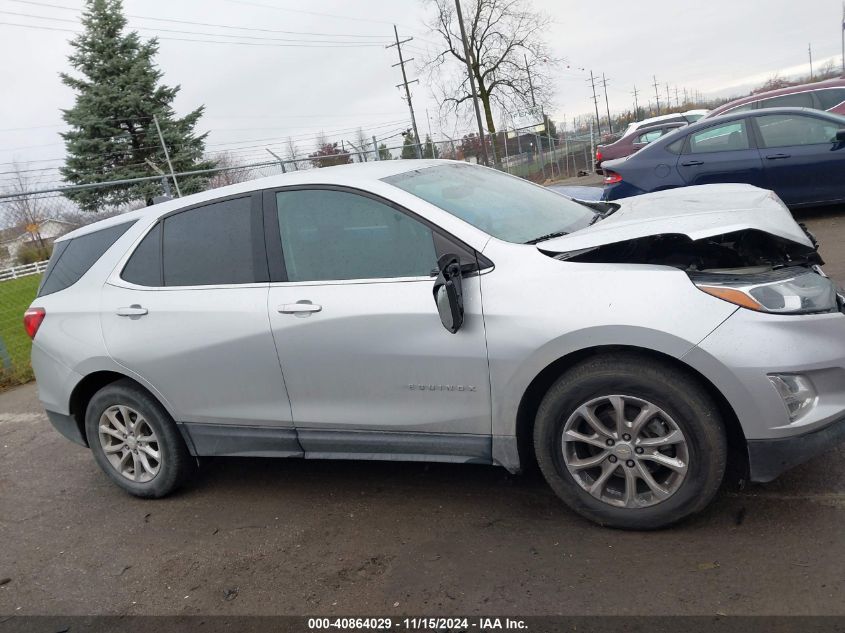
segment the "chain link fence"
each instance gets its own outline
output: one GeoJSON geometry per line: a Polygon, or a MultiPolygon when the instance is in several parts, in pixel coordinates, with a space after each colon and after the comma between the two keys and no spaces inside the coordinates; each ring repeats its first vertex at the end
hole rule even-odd
{"type": "MultiPolygon", "coordinates": [[[[82,211],[68,195],[80,190],[100,190],[142,182],[155,183],[164,200],[173,193],[172,178],[160,175],[153,175],[141,179],[52,188],[0,193],[0,388],[32,380],[29,358],[31,344],[22,324],[23,313],[34,299],[55,239],[80,226],[145,205],[145,201],[117,208],[104,208],[96,212],[82,211]]],[[[208,178],[208,188],[215,188],[275,175],[337,164],[381,160],[400,160],[404,158],[439,158],[482,163],[486,148],[490,165],[509,174],[543,184],[591,172],[593,167],[594,142],[590,135],[560,134],[555,136],[528,128],[487,137],[483,148],[477,136],[469,135],[462,138],[387,147],[383,143],[347,150],[344,143],[330,145],[331,152],[313,154],[308,157],[239,165],[231,165],[201,172],[186,172],[175,177],[203,175],[208,178]]]]}

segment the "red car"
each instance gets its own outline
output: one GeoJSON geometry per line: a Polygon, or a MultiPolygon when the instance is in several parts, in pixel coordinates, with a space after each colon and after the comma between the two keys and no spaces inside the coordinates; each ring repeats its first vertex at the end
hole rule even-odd
{"type": "Polygon", "coordinates": [[[601,165],[602,161],[626,157],[634,153],[651,142],[680,127],[687,125],[686,121],[674,121],[646,125],[635,129],[616,141],[606,145],[598,145],[595,158],[595,172],[602,175],[601,165]]]}
{"type": "Polygon", "coordinates": [[[773,90],[734,100],[710,111],[704,118],[710,118],[727,113],[738,113],[755,109],[778,107],[802,107],[827,111],[838,114],[845,115],[845,77],[773,90]]]}

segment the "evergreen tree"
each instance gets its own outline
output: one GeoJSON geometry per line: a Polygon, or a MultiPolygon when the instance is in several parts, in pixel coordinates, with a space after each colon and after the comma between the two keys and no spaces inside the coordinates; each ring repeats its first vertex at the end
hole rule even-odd
{"type": "Polygon", "coordinates": [[[423,146],[423,158],[430,159],[435,158],[439,158],[440,154],[438,147],[434,144],[430,136],[426,135],[425,142],[423,146]]]}
{"type": "MultiPolygon", "coordinates": [[[[121,0],[86,0],[82,21],[84,31],[72,40],[73,51],[69,57],[70,64],[81,76],[61,73],[61,80],[77,93],[74,107],[63,111],[63,118],[71,129],[63,134],[68,156],[60,172],[69,183],[78,184],[103,182],[155,175],[147,160],[169,172],[153,118],[157,117],[175,172],[213,168],[214,162],[203,158],[206,134],[196,135],[194,130],[204,110],[203,105],[182,118],[176,117],[171,105],[180,88],[160,84],[163,73],[155,66],[154,58],[158,50],[157,39],[142,41],[136,32],[125,32],[126,23],[121,0]]],[[[84,210],[91,211],[139,200],[152,204],[153,197],[162,194],[159,181],[147,181],[142,183],[77,191],[65,194],[84,210]]],[[[179,178],[179,185],[183,195],[205,190],[209,176],[179,178]]]]}
{"type": "Polygon", "coordinates": [[[391,160],[393,157],[389,149],[385,143],[381,143],[378,147],[379,156],[379,160],[391,160]]]}
{"type": "Polygon", "coordinates": [[[401,159],[413,159],[417,158],[416,149],[415,144],[413,138],[413,134],[407,132],[404,136],[404,140],[401,152],[401,159]]]}

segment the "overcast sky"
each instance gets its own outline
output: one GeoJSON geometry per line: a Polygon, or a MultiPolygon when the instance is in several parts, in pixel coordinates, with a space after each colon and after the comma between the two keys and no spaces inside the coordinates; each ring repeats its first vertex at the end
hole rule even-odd
{"type": "MultiPolygon", "coordinates": [[[[395,84],[401,82],[395,48],[385,49],[395,21],[402,36],[414,36],[406,54],[419,60],[436,39],[423,24],[430,14],[421,0],[310,0],[124,0],[130,25],[144,35],[162,37],[158,59],[167,83],[183,86],[175,105],[181,114],[203,103],[207,108],[200,129],[209,130],[208,151],[230,150],[242,160],[265,160],[267,145],[279,151],[285,137],[294,136],[302,153],[313,150],[315,135],[323,129],[332,139],[353,138],[357,126],[393,145],[402,142],[396,134],[408,124],[408,108],[395,84]],[[247,36],[249,45],[233,43],[232,34],[247,36]],[[196,22],[267,31],[224,29],[196,22]],[[224,43],[184,41],[169,38],[216,40],[224,43]],[[310,40],[308,47],[281,39],[310,40]],[[283,34],[275,31],[318,34],[314,35],[283,34]]],[[[642,104],[653,98],[652,75],[657,75],[663,101],[667,81],[674,97],[674,86],[711,94],[742,91],[779,71],[783,74],[808,70],[808,47],[811,43],[817,66],[832,57],[839,63],[841,0],[710,0],[695,2],[672,0],[607,0],[601,3],[567,0],[534,0],[533,5],[554,20],[545,37],[557,57],[568,59],[555,75],[554,119],[571,121],[572,116],[589,112],[592,106],[586,70],[607,74],[610,110],[631,109],[635,84],[642,104]]],[[[30,169],[57,167],[63,154],[59,108],[72,106],[74,94],[59,81],[58,72],[68,69],[66,61],[82,0],[0,0],[0,86],[0,173],[8,170],[13,159],[30,169]]],[[[435,138],[464,131],[452,121],[438,122],[437,108],[422,77],[412,91],[421,136],[429,132],[427,109],[435,138]]],[[[56,181],[56,171],[30,172],[45,184],[56,181]]]]}

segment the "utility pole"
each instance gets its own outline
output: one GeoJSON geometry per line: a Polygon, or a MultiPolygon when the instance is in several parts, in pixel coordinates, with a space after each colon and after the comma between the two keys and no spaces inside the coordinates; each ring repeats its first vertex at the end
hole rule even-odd
{"type": "Polygon", "coordinates": [[[607,80],[603,71],[602,76],[602,82],[606,103],[606,107],[608,122],[609,133],[613,134],[611,119],[609,108],[609,103],[607,91],[607,80]]]}
{"type": "Polygon", "coordinates": [[[845,2],[843,2],[842,10],[841,33],[841,41],[842,63],[842,69],[845,74],[845,2]]]}
{"type": "Polygon", "coordinates": [[[416,143],[416,150],[417,158],[422,158],[422,155],[419,136],[409,88],[409,83],[414,83],[419,80],[415,79],[410,82],[407,79],[405,68],[405,63],[413,61],[413,57],[404,61],[400,45],[410,41],[414,38],[408,37],[400,42],[396,25],[394,25],[395,43],[390,45],[386,45],[387,49],[396,45],[400,62],[391,66],[401,66],[403,81],[401,84],[397,84],[397,88],[404,85],[407,100],[410,112],[412,125],[416,143]]]}
{"type": "Polygon", "coordinates": [[[812,82],[813,78],[813,70],[812,51],[811,44],[808,44],[809,63],[810,65],[810,79],[812,82]]]}
{"type": "Polygon", "coordinates": [[[671,101],[670,97],[669,84],[665,83],[666,94],[666,98],[667,112],[671,107],[671,101]]]}
{"type": "Polygon", "coordinates": [[[160,127],[156,114],[153,116],[154,121],[165,156],[166,161],[168,165],[178,197],[181,197],[181,193],[169,155],[160,127]]]}
{"type": "Polygon", "coordinates": [[[599,136],[601,135],[600,122],[600,117],[598,107],[598,102],[595,87],[595,80],[596,80],[591,69],[589,82],[590,81],[593,94],[593,99],[595,108],[596,120],[597,132],[599,136]]]}
{"type": "Polygon", "coordinates": [[[636,121],[639,119],[639,115],[638,96],[639,92],[634,84],[634,89],[632,93],[634,100],[634,115],[633,120],[636,121]]]}
{"type": "Polygon", "coordinates": [[[471,91],[472,98],[475,112],[481,145],[483,161],[485,165],[489,165],[483,126],[479,107],[475,81],[473,73],[469,46],[466,35],[460,0],[455,0],[458,21],[460,30],[471,91]]]}
{"type": "Polygon", "coordinates": [[[686,86],[683,90],[684,98],[684,102],[685,104],[689,102],[688,96],[688,92],[686,86]]]}
{"type": "Polygon", "coordinates": [[[653,75],[654,82],[653,87],[654,85],[656,104],[656,109],[657,115],[660,115],[660,108],[659,93],[657,79],[656,81],[656,76],[653,75]]]}
{"type": "Polygon", "coordinates": [[[677,86],[676,85],[674,89],[676,100],[676,107],[679,107],[680,105],[679,94],[679,90],[677,86]]]}

